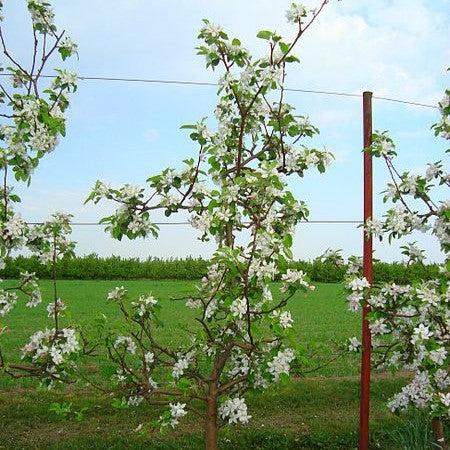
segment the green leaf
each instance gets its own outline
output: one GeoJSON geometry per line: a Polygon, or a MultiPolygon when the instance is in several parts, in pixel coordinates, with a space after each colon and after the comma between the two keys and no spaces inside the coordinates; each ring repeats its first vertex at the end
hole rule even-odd
{"type": "Polygon", "coordinates": [[[115,398],[111,403],[114,408],[119,409],[126,409],[129,407],[125,397],[123,397],[120,399],[115,398]]]}
{"type": "Polygon", "coordinates": [[[19,196],[18,196],[14,194],[12,194],[11,196],[10,194],[10,199],[12,202],[16,202],[16,203],[21,201],[19,196]]]}
{"type": "Polygon", "coordinates": [[[257,37],[261,39],[269,40],[273,35],[274,34],[270,31],[266,30],[262,30],[258,32],[257,37]]]}
{"type": "Polygon", "coordinates": [[[298,126],[294,124],[289,126],[288,131],[289,136],[293,137],[298,135],[300,134],[300,130],[298,126]]]}
{"type": "Polygon", "coordinates": [[[293,55],[289,55],[285,58],[285,62],[289,63],[296,62],[300,62],[300,59],[297,57],[293,55]]]}
{"type": "Polygon", "coordinates": [[[285,373],[281,373],[279,377],[280,383],[284,385],[288,384],[290,379],[289,375],[285,373]]]}
{"type": "Polygon", "coordinates": [[[108,366],[103,366],[101,369],[101,373],[107,377],[109,378],[116,373],[116,367],[112,365],[106,365],[108,366]]]}
{"type": "Polygon", "coordinates": [[[292,235],[289,234],[285,236],[283,240],[284,245],[286,248],[290,248],[291,247],[293,242],[292,235]]]}
{"type": "Polygon", "coordinates": [[[66,47],[61,46],[61,47],[58,48],[58,52],[60,53],[63,60],[66,60],[71,54],[70,50],[66,47]]]}
{"type": "Polygon", "coordinates": [[[282,54],[286,54],[289,50],[289,45],[285,43],[280,41],[279,44],[279,46],[281,50],[284,53],[282,54]]]}
{"type": "Polygon", "coordinates": [[[191,383],[189,379],[185,377],[181,377],[183,378],[180,378],[177,384],[177,387],[181,390],[188,390],[191,385],[191,383]]]}
{"type": "Polygon", "coordinates": [[[292,253],[291,249],[285,248],[285,252],[286,256],[290,259],[293,259],[293,251],[292,253]]]}

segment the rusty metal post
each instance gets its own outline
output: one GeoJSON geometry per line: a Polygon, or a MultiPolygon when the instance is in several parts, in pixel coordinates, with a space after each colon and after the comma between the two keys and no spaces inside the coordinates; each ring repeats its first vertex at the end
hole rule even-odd
{"type": "MultiPolygon", "coordinates": [[[[361,370],[360,401],[360,413],[359,450],[367,450],[369,443],[369,423],[370,401],[371,354],[371,337],[367,315],[369,311],[369,306],[364,305],[362,315],[362,347],[361,370]]],[[[364,207],[363,215],[364,223],[373,216],[373,195],[372,172],[372,156],[370,152],[364,151],[363,157],[364,165],[364,207]]],[[[370,147],[372,140],[372,92],[363,92],[363,138],[364,148],[370,147]]],[[[373,259],[372,238],[366,235],[363,229],[363,275],[371,285],[373,281],[373,259]]]]}

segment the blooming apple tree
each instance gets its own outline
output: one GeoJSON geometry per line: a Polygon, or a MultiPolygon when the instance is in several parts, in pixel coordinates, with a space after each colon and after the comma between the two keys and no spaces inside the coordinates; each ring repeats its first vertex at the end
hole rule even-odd
{"type": "Polygon", "coordinates": [[[286,66],[299,60],[292,53],[292,49],[328,2],[324,1],[317,10],[309,11],[301,5],[293,4],[286,15],[296,29],[294,40],[287,42],[275,32],[265,30],[257,34],[267,44],[267,53],[261,58],[253,58],[238,38],[230,39],[222,28],[205,20],[199,35],[198,53],[205,58],[207,67],[221,70],[216,111],[217,129],[211,129],[204,118],[194,125],[183,125],[199,148],[197,158],[185,160],[181,170],[169,168],[148,179],[148,188],[126,185],[115,189],[98,180],[88,199],[96,203],[103,199],[112,200],[120,205],[116,212],[103,220],[112,236],[119,239],[156,236],[159,228],[152,222],[151,211],[163,210],[167,216],[180,211],[189,213],[191,225],[200,232],[202,240],[214,239],[217,245],[207,273],[193,294],[186,299],[186,306],[195,311],[195,327],[191,327],[188,339],[181,345],[168,346],[158,341],[159,311],[160,305],[151,293],[142,296],[130,304],[124,288],[117,288],[109,294],[108,300],[117,303],[129,328],[126,334],[111,333],[107,340],[108,354],[117,367],[115,377],[121,392],[126,392],[125,403],[135,405],[145,400],[151,403],[170,405],[159,420],[162,426],[173,426],[190,411],[196,412],[199,401],[204,402],[205,437],[207,448],[216,448],[219,423],[247,423],[250,417],[243,394],[249,389],[261,389],[286,378],[297,356],[296,344],[292,331],[293,318],[285,306],[298,290],[307,291],[311,286],[305,273],[292,269],[292,241],[296,223],[309,215],[305,202],[296,200],[287,187],[287,178],[292,175],[303,177],[308,169],[324,171],[332,159],[330,152],[307,146],[307,139],[319,133],[306,116],[296,114],[294,107],[285,102],[286,66]],[[279,294],[273,295],[270,285],[275,278],[282,280],[279,294]]]}
{"type": "MultiPolygon", "coordinates": [[[[0,166],[3,172],[3,181],[0,210],[0,267],[4,268],[4,258],[12,252],[27,248],[37,254],[41,263],[51,265],[53,269],[54,297],[46,309],[53,322],[53,328],[36,332],[25,346],[22,355],[23,363],[18,364],[6,362],[0,347],[0,370],[14,376],[32,375],[41,377],[49,383],[63,379],[71,366],[71,361],[79,348],[75,330],[71,328],[62,328],[58,320],[65,306],[57,294],[56,281],[56,263],[62,256],[72,254],[74,244],[67,238],[71,230],[69,222],[70,216],[59,213],[53,215],[49,221],[33,227],[27,225],[20,215],[15,211],[14,204],[20,202],[20,198],[15,194],[11,179],[13,176],[17,183],[30,183],[31,177],[41,158],[55,149],[59,137],[65,135],[65,113],[69,105],[69,95],[76,90],[77,78],[75,74],[64,69],[57,69],[56,74],[50,82],[43,82],[43,70],[58,52],[62,60],[76,54],[77,48],[71,39],[57,29],[52,8],[48,3],[36,0],[28,0],[26,4],[30,15],[32,39],[32,53],[30,62],[19,61],[8,49],[4,26],[3,4],[0,0],[0,40],[3,56],[0,66],[0,116],[2,120],[0,127],[0,166]]],[[[23,272],[17,285],[0,288],[0,319],[10,312],[21,296],[26,296],[26,307],[33,308],[42,302],[41,294],[35,274],[23,272]]],[[[0,324],[0,338],[6,327],[0,324]]]]}
{"type": "MultiPolygon", "coordinates": [[[[370,286],[366,279],[361,277],[360,268],[352,264],[348,273],[349,303],[351,311],[359,311],[366,300],[371,309],[369,316],[375,362],[383,368],[412,371],[414,375],[411,381],[387,404],[392,411],[401,411],[411,407],[428,410],[433,419],[432,424],[437,443],[445,448],[442,420],[450,418],[450,378],[449,369],[450,355],[449,261],[450,239],[450,202],[445,196],[450,185],[450,177],[442,161],[430,163],[422,174],[400,173],[394,163],[396,154],[394,143],[387,133],[374,133],[372,147],[365,150],[383,159],[391,177],[383,201],[393,203],[381,221],[369,220],[365,225],[366,233],[381,238],[386,237],[390,240],[409,236],[413,232],[428,233],[439,242],[445,258],[438,279],[403,285],[391,284],[370,286]]],[[[439,104],[442,117],[441,121],[433,127],[435,134],[450,139],[450,90],[439,104]]],[[[416,243],[410,243],[401,247],[406,264],[423,261],[426,253],[417,247],[416,243]]],[[[356,338],[351,338],[350,343],[351,350],[357,350],[360,344],[356,338]]]]}

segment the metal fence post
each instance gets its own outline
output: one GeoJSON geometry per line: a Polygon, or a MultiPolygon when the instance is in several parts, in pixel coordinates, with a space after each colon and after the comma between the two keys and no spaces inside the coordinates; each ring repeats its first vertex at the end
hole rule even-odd
{"type": "MultiPolygon", "coordinates": [[[[368,305],[364,305],[362,315],[362,347],[361,370],[360,403],[360,413],[359,450],[367,450],[369,443],[369,423],[370,401],[371,354],[371,337],[367,315],[369,311],[368,305]]],[[[372,156],[370,152],[364,151],[363,155],[364,169],[364,202],[363,215],[364,223],[373,216],[373,195],[372,172],[372,156]]],[[[370,147],[372,140],[372,93],[367,91],[363,93],[363,138],[364,148],[370,147]]],[[[363,272],[364,276],[371,285],[373,281],[373,261],[372,236],[367,236],[363,229],[363,272]]]]}

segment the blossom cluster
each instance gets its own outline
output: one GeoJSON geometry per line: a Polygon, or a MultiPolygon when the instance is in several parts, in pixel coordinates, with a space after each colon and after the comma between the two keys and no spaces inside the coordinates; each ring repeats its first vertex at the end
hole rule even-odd
{"type": "Polygon", "coordinates": [[[30,229],[27,238],[27,245],[30,250],[38,256],[39,261],[43,264],[54,263],[64,257],[72,256],[74,251],[75,243],[69,239],[72,229],[70,223],[72,215],[58,212],[53,214],[49,220],[37,225],[30,229]]]}
{"type": "Polygon", "coordinates": [[[323,254],[319,256],[318,260],[323,263],[330,263],[337,266],[342,265],[344,262],[341,249],[336,249],[336,250],[328,248],[323,254]]]}
{"type": "Polygon", "coordinates": [[[25,245],[27,241],[28,227],[22,217],[18,214],[11,213],[7,216],[6,220],[1,223],[0,234],[0,243],[2,252],[2,256],[6,256],[6,253],[20,248],[25,245]]]}
{"type": "Polygon", "coordinates": [[[188,369],[189,366],[192,362],[195,356],[195,352],[191,351],[184,355],[179,353],[177,356],[177,360],[173,366],[172,373],[173,378],[176,379],[181,377],[186,369],[188,369]]]}
{"type": "MultiPolygon", "coordinates": [[[[348,283],[351,291],[348,297],[350,310],[358,310],[367,302],[371,309],[370,324],[375,361],[379,367],[400,370],[414,371],[417,375],[407,386],[388,403],[392,410],[405,409],[410,405],[421,408],[427,408],[436,416],[448,415],[449,411],[442,403],[442,397],[447,394],[450,382],[447,370],[450,360],[450,315],[448,305],[450,294],[446,280],[423,282],[415,286],[391,283],[370,291],[370,287],[364,278],[354,278],[348,283]]],[[[355,338],[350,338],[349,349],[355,351],[359,350],[361,343],[355,338]]]]}
{"type": "Polygon", "coordinates": [[[158,303],[154,296],[150,294],[140,296],[136,302],[132,302],[132,305],[135,310],[138,317],[143,318],[148,315],[152,313],[155,309],[158,303]]]}
{"type": "Polygon", "coordinates": [[[114,344],[114,345],[116,349],[122,347],[127,353],[132,355],[136,353],[137,346],[131,337],[127,336],[119,335],[121,336],[118,336],[114,344]]]}
{"type": "Polygon", "coordinates": [[[290,348],[286,348],[285,350],[279,351],[272,361],[269,362],[268,367],[268,371],[273,377],[277,382],[282,374],[289,375],[290,369],[290,365],[295,358],[295,354],[294,350],[290,348]]]}
{"type": "Polygon", "coordinates": [[[65,379],[69,372],[74,366],[74,360],[78,353],[81,347],[76,332],[73,328],[63,328],[58,330],[52,329],[39,330],[32,335],[29,341],[22,349],[22,359],[41,369],[43,378],[50,383],[53,381],[60,381],[65,379]]]}
{"type": "Polygon", "coordinates": [[[244,398],[235,398],[231,398],[225,401],[219,408],[219,413],[221,418],[228,421],[228,423],[232,424],[236,423],[240,423],[247,424],[251,417],[248,413],[246,404],[244,398]]]}
{"type": "Polygon", "coordinates": [[[186,404],[178,402],[176,403],[169,403],[169,410],[167,414],[160,416],[160,422],[162,426],[170,425],[173,429],[179,423],[179,419],[183,417],[187,414],[186,408],[186,404]]]}
{"type": "Polygon", "coordinates": [[[3,290],[1,291],[0,292],[0,316],[4,316],[12,310],[17,301],[17,294],[14,292],[10,292],[3,290]]]}
{"type": "Polygon", "coordinates": [[[4,316],[12,310],[18,299],[18,294],[14,291],[18,290],[27,296],[26,306],[30,308],[34,307],[40,304],[42,300],[41,292],[35,274],[26,271],[20,273],[19,285],[15,288],[0,289],[0,317],[4,316]]]}

